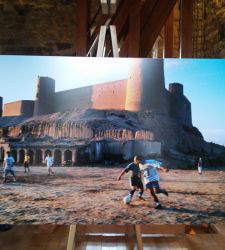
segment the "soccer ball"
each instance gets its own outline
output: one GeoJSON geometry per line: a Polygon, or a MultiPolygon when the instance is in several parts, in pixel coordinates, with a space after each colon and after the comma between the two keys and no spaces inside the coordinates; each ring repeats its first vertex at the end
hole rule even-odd
{"type": "Polygon", "coordinates": [[[131,200],[131,196],[129,194],[127,197],[126,195],[123,199],[124,204],[130,204],[131,200]]]}

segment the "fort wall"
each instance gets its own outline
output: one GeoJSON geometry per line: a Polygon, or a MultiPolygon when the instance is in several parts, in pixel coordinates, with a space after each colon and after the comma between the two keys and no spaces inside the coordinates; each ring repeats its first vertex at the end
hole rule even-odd
{"type": "Polygon", "coordinates": [[[136,59],[135,59],[132,66],[130,71],[130,75],[128,80],[127,87],[126,102],[125,109],[131,111],[155,110],[162,111],[166,111],[165,106],[163,101],[165,88],[164,75],[164,65],[163,60],[136,59]]]}
{"type": "Polygon", "coordinates": [[[187,98],[183,95],[183,85],[178,83],[172,83],[170,84],[169,85],[169,92],[171,93],[170,100],[170,106],[171,116],[179,120],[180,120],[181,123],[189,127],[192,127],[192,119],[191,108],[191,104],[187,98]]]}
{"type": "Polygon", "coordinates": [[[58,92],[55,93],[53,98],[54,108],[54,112],[62,112],[70,110],[74,108],[91,108],[92,104],[91,100],[92,98],[92,86],[89,86],[85,87],[69,90],[58,92]]]}
{"type": "Polygon", "coordinates": [[[54,100],[53,100],[55,92],[55,80],[51,78],[47,77],[38,77],[37,83],[37,87],[35,101],[33,116],[49,114],[54,112],[54,100]]]}
{"type": "Polygon", "coordinates": [[[22,116],[31,117],[33,115],[34,105],[34,101],[30,100],[22,100],[20,101],[19,101],[8,103],[4,105],[3,116],[7,117],[14,116],[22,116]]]}
{"type": "Polygon", "coordinates": [[[127,80],[123,80],[119,81],[115,81],[107,83],[95,85],[92,88],[92,108],[97,109],[110,109],[123,110],[125,109],[126,93],[127,80]]]}

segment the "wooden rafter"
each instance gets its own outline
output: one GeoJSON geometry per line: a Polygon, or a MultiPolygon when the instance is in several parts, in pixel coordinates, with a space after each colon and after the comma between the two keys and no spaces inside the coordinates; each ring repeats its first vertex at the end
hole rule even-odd
{"type": "Polygon", "coordinates": [[[130,5],[129,25],[129,34],[128,32],[129,40],[129,57],[139,57],[140,45],[140,15],[141,5],[141,1],[137,0],[131,0],[130,5]]]}
{"type": "Polygon", "coordinates": [[[164,41],[165,39],[164,46],[164,56],[165,58],[169,58],[173,57],[173,45],[174,29],[174,25],[173,21],[174,17],[174,11],[172,10],[170,15],[166,22],[164,29],[164,41]]]}
{"type": "Polygon", "coordinates": [[[88,48],[89,38],[88,30],[89,22],[90,0],[77,0],[77,11],[76,15],[78,22],[77,20],[76,27],[76,33],[75,31],[76,37],[76,56],[86,56],[88,48]]]}
{"type": "Polygon", "coordinates": [[[127,35],[126,38],[123,40],[122,44],[123,45],[119,47],[121,48],[119,53],[120,57],[128,57],[129,55],[129,39],[127,35]]]}
{"type": "Polygon", "coordinates": [[[148,16],[143,19],[142,20],[141,43],[140,48],[140,56],[142,57],[146,57],[152,48],[157,37],[162,29],[172,10],[177,0],[172,0],[168,1],[162,0],[157,0],[155,4],[151,4],[149,8],[152,10],[150,11],[149,12],[149,16],[147,14],[147,10],[145,10],[145,15],[148,16]]]}
{"type": "Polygon", "coordinates": [[[192,57],[192,34],[193,20],[193,16],[192,12],[193,8],[193,0],[181,0],[181,7],[180,30],[180,54],[182,58],[187,58],[192,57]]]}

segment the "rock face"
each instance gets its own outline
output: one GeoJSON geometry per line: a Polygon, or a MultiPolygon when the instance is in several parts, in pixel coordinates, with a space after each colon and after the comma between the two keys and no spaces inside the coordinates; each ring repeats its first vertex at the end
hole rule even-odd
{"type": "Polygon", "coordinates": [[[196,156],[203,155],[209,164],[216,162],[223,165],[225,148],[217,145],[205,142],[203,137],[197,128],[185,126],[176,119],[164,114],[147,111],[140,112],[85,109],[87,110],[74,110],[70,112],[58,113],[30,118],[4,127],[4,137],[10,141],[16,138],[21,140],[20,144],[16,143],[17,147],[20,145],[33,146],[42,146],[60,147],[60,145],[70,147],[77,144],[77,141],[83,141],[83,147],[79,146],[77,152],[79,155],[80,163],[85,163],[85,159],[90,162],[94,162],[104,160],[130,160],[136,153],[146,157],[162,150],[161,157],[173,161],[193,165],[196,160],[196,156]]]}
{"type": "Polygon", "coordinates": [[[40,138],[49,137],[55,139],[84,139],[90,140],[113,139],[120,140],[139,139],[154,140],[153,133],[150,131],[138,121],[137,114],[126,111],[115,111],[87,109],[83,111],[76,111],[61,113],[57,113],[28,119],[14,127],[8,128],[8,137],[18,137],[23,136],[35,138],[40,138]]]}

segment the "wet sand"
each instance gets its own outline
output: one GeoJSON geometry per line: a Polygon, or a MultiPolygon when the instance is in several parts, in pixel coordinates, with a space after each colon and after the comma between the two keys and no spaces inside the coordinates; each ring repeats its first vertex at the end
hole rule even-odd
{"type": "Polygon", "coordinates": [[[119,224],[152,223],[160,224],[165,223],[213,223],[225,221],[225,171],[213,170],[215,171],[205,171],[202,176],[197,174],[197,171],[189,170],[170,170],[168,173],[160,172],[161,179],[160,183],[162,188],[166,188],[169,193],[169,198],[160,193],[158,196],[163,206],[163,210],[154,210],[154,201],[147,190],[144,194],[145,201],[138,201],[136,193],[130,205],[123,204],[123,197],[127,195],[129,191],[129,175],[124,175],[119,183],[116,179],[122,168],[86,167],[63,167],[53,168],[56,174],[55,176],[48,176],[46,167],[31,167],[31,172],[27,174],[24,173],[22,167],[16,167],[17,182],[2,184],[2,177],[0,177],[0,223],[17,224],[41,224],[45,223],[68,224],[74,223],[119,224]]]}

